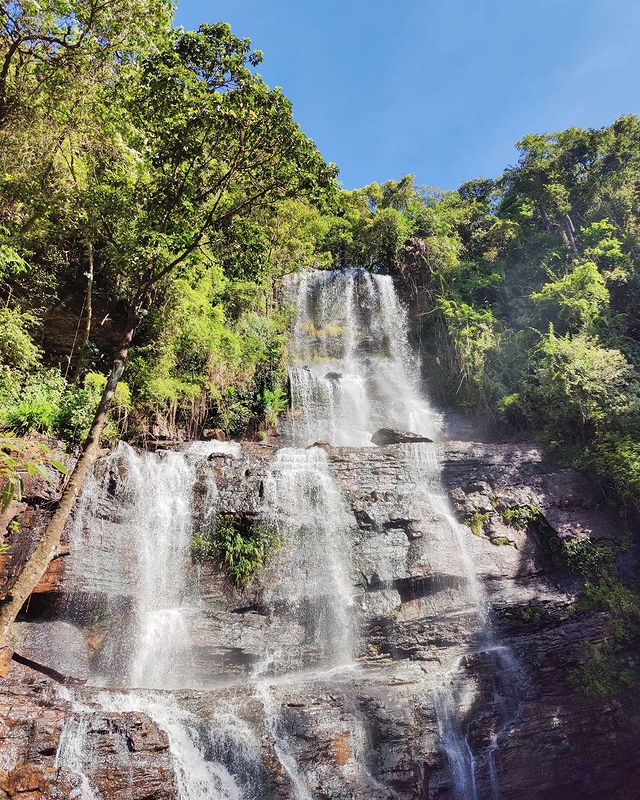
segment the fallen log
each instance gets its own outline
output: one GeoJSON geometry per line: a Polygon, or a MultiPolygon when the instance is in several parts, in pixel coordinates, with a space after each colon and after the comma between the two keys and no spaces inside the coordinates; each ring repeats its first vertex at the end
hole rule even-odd
{"type": "Polygon", "coordinates": [[[82,679],[64,675],[53,668],[43,665],[13,651],[12,660],[21,665],[45,675],[55,681],[66,686],[82,686],[86,684],[86,679],[82,679]]]}

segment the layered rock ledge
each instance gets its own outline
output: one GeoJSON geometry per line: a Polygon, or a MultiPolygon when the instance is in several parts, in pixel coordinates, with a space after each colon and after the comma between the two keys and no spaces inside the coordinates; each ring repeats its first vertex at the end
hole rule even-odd
{"type": "MultiPolygon", "coordinates": [[[[432,694],[444,672],[460,664],[473,699],[464,709],[463,729],[478,754],[478,797],[491,797],[491,758],[503,800],[635,800],[640,784],[639,711],[626,701],[588,697],[571,677],[589,647],[607,639],[609,619],[605,612],[577,610],[575,603],[583,582],[556,564],[549,549],[549,534],[559,541],[575,537],[619,541],[625,532],[581,473],[559,467],[536,445],[447,441],[444,445],[419,445],[422,459],[432,460],[434,485],[417,485],[410,468],[415,455],[412,444],[357,449],[325,447],[333,474],[339,478],[351,518],[352,578],[361,633],[354,675],[338,684],[323,676],[295,675],[270,687],[270,696],[285,719],[290,749],[315,796],[337,798],[420,798],[451,800],[454,796],[449,766],[442,752],[432,694]],[[465,547],[482,582],[490,610],[493,648],[473,634],[473,609],[456,602],[468,578],[451,555],[457,543],[420,508],[419,495],[427,489],[443,499],[460,521],[481,518],[480,529],[463,528],[465,547]],[[548,525],[545,537],[530,526],[519,529],[504,522],[502,508],[537,507],[548,525]],[[501,713],[501,697],[514,689],[500,681],[500,662],[508,651],[515,664],[517,713],[501,713]]],[[[214,565],[197,570],[202,612],[194,625],[194,663],[210,690],[181,693],[180,702],[206,716],[224,699],[255,729],[262,749],[269,798],[292,798],[292,783],[278,762],[264,717],[264,701],[247,681],[264,651],[265,636],[282,638],[284,676],[296,659],[313,659],[313,646],[294,625],[273,629],[263,600],[275,575],[271,566],[244,591],[234,589],[214,565]],[[233,686],[215,688],[223,676],[233,686]]],[[[78,777],[55,766],[64,720],[73,715],[69,700],[48,682],[16,666],[3,688],[0,711],[3,763],[0,786],[9,798],[68,797],[78,777]]],[[[101,641],[100,619],[68,613],[81,595],[100,609],[106,582],[118,579],[109,569],[109,555],[116,543],[104,538],[104,550],[90,561],[73,552],[55,562],[20,625],[25,650],[42,661],[82,671],[101,641]],[[59,653],[53,643],[64,625],[64,641],[75,643],[59,653]]],[[[98,757],[87,767],[90,784],[106,798],[136,800],[173,797],[172,769],[165,735],[144,714],[105,712],[91,706],[91,689],[85,689],[84,737],[98,757]]],[[[221,513],[259,515],[260,498],[276,448],[246,443],[239,458],[215,457],[209,463],[217,478],[221,513]]],[[[39,527],[22,525],[19,546],[27,551],[39,527]]]]}

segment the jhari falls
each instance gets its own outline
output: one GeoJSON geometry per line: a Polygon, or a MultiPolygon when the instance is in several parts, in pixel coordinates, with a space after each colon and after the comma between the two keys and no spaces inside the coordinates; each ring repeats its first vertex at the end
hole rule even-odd
{"type": "Polygon", "coordinates": [[[632,732],[623,726],[624,709],[613,701],[596,713],[593,699],[568,697],[566,683],[585,634],[606,636],[599,612],[577,619],[565,610],[575,586],[554,563],[553,543],[585,521],[611,528],[606,512],[593,508],[581,474],[554,466],[536,446],[475,442],[463,425],[440,414],[424,393],[418,357],[410,343],[407,314],[390,277],[356,269],[301,272],[285,288],[296,313],[289,340],[289,410],[280,417],[278,434],[261,441],[194,441],[142,451],[122,442],[96,461],[64,533],[68,554],[54,560],[16,623],[16,650],[21,656],[73,680],[63,685],[17,664],[0,708],[1,797],[91,800],[277,800],[364,799],[492,800],[636,797],[620,791],[619,777],[638,760],[632,732]],[[238,538],[259,551],[260,571],[247,575],[238,538]],[[226,542],[226,568],[209,554],[219,541],[226,542]],[[604,764],[595,783],[586,768],[596,760],[604,764]]]}

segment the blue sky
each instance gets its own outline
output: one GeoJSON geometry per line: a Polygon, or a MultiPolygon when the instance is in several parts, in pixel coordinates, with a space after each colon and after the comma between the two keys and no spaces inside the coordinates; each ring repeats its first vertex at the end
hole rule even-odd
{"type": "Polygon", "coordinates": [[[269,85],[280,85],[293,103],[295,117],[305,132],[314,139],[326,159],[337,163],[343,185],[348,189],[414,172],[418,183],[453,188],[472,177],[497,175],[516,159],[515,142],[527,133],[559,130],[568,126],[597,127],[610,123],[620,113],[640,113],[640,3],[636,0],[320,0],[178,0],[177,23],[192,28],[204,21],[229,20],[236,35],[248,36],[266,57],[259,70],[269,85]]]}

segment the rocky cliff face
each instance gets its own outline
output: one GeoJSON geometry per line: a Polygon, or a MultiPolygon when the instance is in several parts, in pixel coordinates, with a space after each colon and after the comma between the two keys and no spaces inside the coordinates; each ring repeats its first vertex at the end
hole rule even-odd
{"type": "MultiPolygon", "coordinates": [[[[621,542],[625,535],[624,525],[601,505],[586,477],[575,470],[558,468],[539,447],[508,444],[490,445],[471,442],[453,442],[447,445],[442,474],[459,517],[466,518],[478,511],[489,516],[478,536],[471,537],[474,559],[487,588],[500,641],[509,646],[519,665],[519,712],[517,721],[505,731],[495,755],[503,797],[516,798],[630,798],[637,795],[640,785],[640,760],[633,744],[639,733],[637,711],[625,700],[587,697],[576,680],[574,670],[583,662],[590,646],[603,642],[610,635],[608,614],[596,611],[580,611],[575,602],[583,583],[553,558],[558,541],[581,537],[596,541],[621,542]],[[536,505],[547,525],[517,530],[503,522],[500,509],[536,505]]],[[[467,669],[482,670],[483,664],[471,657],[467,669]]],[[[482,716],[472,724],[482,737],[482,716]]]]}
{"type": "MultiPolygon", "coordinates": [[[[496,785],[503,800],[635,799],[640,785],[637,714],[627,703],[586,697],[571,677],[588,646],[607,637],[607,614],[575,610],[575,600],[582,583],[554,561],[549,537],[620,538],[620,523],[599,506],[588,482],[577,472],[557,468],[537,446],[451,441],[442,446],[409,444],[370,448],[326,448],[329,468],[342,487],[349,534],[350,566],[352,668],[334,673],[313,666],[321,661],[320,640],[314,636],[320,605],[302,616],[296,599],[282,592],[282,574],[290,570],[311,581],[309,559],[288,549],[244,590],[235,589],[213,564],[192,568],[191,579],[199,600],[190,621],[194,688],[176,693],[176,704],[198,722],[202,749],[238,778],[245,797],[280,798],[455,798],[454,770],[441,745],[444,698],[454,697],[462,719],[457,736],[473,757],[477,798],[491,797],[496,785]],[[460,534],[482,585],[472,587],[453,527],[435,523],[421,497],[427,489],[462,520],[474,520],[475,534],[466,526],[460,534]],[[501,509],[538,507],[546,523],[544,535],[534,525],[519,529],[505,522],[501,509]],[[260,679],[261,660],[267,648],[274,655],[267,677],[260,679]],[[479,622],[474,597],[492,609],[479,622]],[[236,722],[222,734],[221,712],[236,722]]],[[[166,734],[143,710],[123,712],[96,687],[68,693],[16,665],[3,689],[0,717],[2,744],[1,788],[9,798],[66,797],[85,780],[99,798],[172,798],[176,790],[166,734]]],[[[111,528],[105,524],[97,550],[60,557],[18,627],[21,653],[77,678],[88,675],[104,650],[106,616],[127,613],[130,603],[125,572],[127,542],[109,540],[111,528]]],[[[216,454],[201,469],[198,492],[205,496],[208,470],[216,475],[218,513],[262,518],[277,448],[245,444],[239,457],[216,454]]],[[[105,507],[104,519],[119,512],[105,507]]]]}
{"type": "Polygon", "coordinates": [[[145,715],[134,713],[109,713],[88,704],[81,714],[76,711],[69,697],[48,680],[39,678],[32,671],[16,666],[9,680],[4,683],[0,699],[0,797],[27,800],[66,800],[73,797],[97,796],[117,800],[142,800],[149,798],[168,800],[174,796],[174,780],[166,734],[145,715]],[[89,779],[94,795],[86,794],[89,779]]]}

